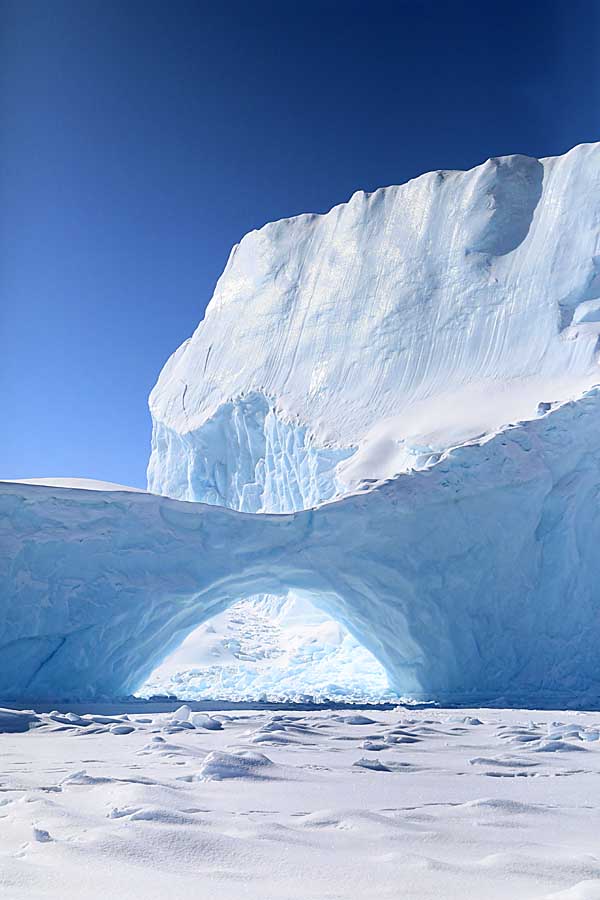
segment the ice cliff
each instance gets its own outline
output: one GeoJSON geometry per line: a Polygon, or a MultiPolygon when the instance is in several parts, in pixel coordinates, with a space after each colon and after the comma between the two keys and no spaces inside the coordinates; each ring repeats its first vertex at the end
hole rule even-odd
{"type": "Polygon", "coordinates": [[[173,497],[221,504],[250,511],[291,511],[350,490],[366,478],[385,477],[421,464],[434,452],[517,419],[535,415],[538,402],[573,398],[598,380],[597,345],[600,328],[600,145],[581,145],[562,157],[538,160],[522,156],[498,157],[468,172],[436,171],[403,185],[355,195],[325,215],[304,215],[270,224],[245,236],[233,250],[200,326],[167,362],[150,397],[154,439],[148,473],[149,489],[173,497]]]}
{"type": "Polygon", "coordinates": [[[151,490],[178,498],[213,503],[253,512],[287,512],[304,509],[382,478],[431,464],[449,446],[537,413],[538,404],[576,397],[598,380],[597,359],[600,313],[600,145],[584,145],[559,158],[537,160],[518,155],[491,160],[469,172],[437,172],[368,195],[360,192],[324,216],[305,215],[273,223],[244,237],[234,249],[200,326],[167,363],[150,397],[154,436],[147,480],[151,490]]]}

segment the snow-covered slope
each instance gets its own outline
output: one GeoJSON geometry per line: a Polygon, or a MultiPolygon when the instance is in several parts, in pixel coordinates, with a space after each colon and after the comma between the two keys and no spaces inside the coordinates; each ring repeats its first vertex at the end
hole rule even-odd
{"type": "Polygon", "coordinates": [[[32,484],[42,485],[52,487],[58,487],[73,488],[83,490],[143,492],[142,489],[94,479],[82,478],[52,477],[46,477],[44,478],[33,478],[13,480],[13,483],[32,484]]]}
{"type": "Polygon", "coordinates": [[[199,503],[187,503],[145,493],[85,491],[38,485],[0,483],[0,693],[4,696],[53,697],[114,695],[133,690],[192,629],[245,595],[303,593],[345,626],[385,666],[393,687],[404,694],[440,701],[588,707],[600,703],[598,585],[600,577],[600,388],[578,400],[548,411],[540,417],[446,452],[437,463],[310,510],[284,515],[253,515],[199,503]]]}
{"type": "Polygon", "coordinates": [[[151,490],[179,498],[223,504],[250,511],[286,511],[302,508],[350,489],[366,478],[389,476],[425,461],[432,452],[535,413],[538,402],[572,398],[597,380],[597,343],[600,330],[600,144],[578,146],[563,157],[539,160],[517,155],[492,160],[468,172],[433,172],[398,187],[357,194],[325,215],[305,215],[272,223],[245,236],[233,250],[200,326],[167,362],[149,401],[155,427],[148,476],[151,490]]]}

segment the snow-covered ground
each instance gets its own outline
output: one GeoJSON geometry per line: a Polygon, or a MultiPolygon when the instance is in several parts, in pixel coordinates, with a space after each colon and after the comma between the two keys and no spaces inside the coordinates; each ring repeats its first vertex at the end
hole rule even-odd
{"type": "Polygon", "coordinates": [[[137,693],[143,697],[168,693],[183,699],[298,701],[310,697],[319,701],[330,699],[357,702],[378,702],[384,699],[399,699],[398,694],[389,688],[385,670],[372,654],[354,639],[342,625],[333,621],[305,599],[292,595],[287,598],[266,597],[254,601],[242,600],[201,626],[188,637],[181,646],[162,663],[137,693]]]}
{"type": "Polygon", "coordinates": [[[83,897],[156,900],[217,897],[221,900],[396,900],[400,898],[509,898],[513,900],[597,900],[600,896],[600,809],[596,801],[600,771],[600,714],[490,710],[297,711],[157,714],[141,707],[127,717],[89,714],[0,714],[1,735],[2,771],[0,778],[0,895],[11,900],[79,900],[83,897]]]}

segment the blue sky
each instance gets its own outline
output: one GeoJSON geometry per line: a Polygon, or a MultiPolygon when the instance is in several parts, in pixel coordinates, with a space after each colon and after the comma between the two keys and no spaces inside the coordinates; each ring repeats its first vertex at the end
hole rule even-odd
{"type": "Polygon", "coordinates": [[[513,152],[553,156],[580,142],[600,139],[600,4],[596,0],[567,2],[329,2],[226,2],[75,0],[0,0],[0,391],[4,408],[0,478],[75,474],[143,486],[151,432],[146,398],[167,356],[196,328],[232,246],[247,231],[274,219],[306,211],[325,211],[355,191],[403,181],[433,168],[468,168],[490,156],[513,152]]]}

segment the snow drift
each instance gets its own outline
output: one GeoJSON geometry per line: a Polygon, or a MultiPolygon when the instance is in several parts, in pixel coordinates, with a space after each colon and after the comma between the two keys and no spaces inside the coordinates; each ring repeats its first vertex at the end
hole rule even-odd
{"type": "Polygon", "coordinates": [[[597,592],[599,574],[600,390],[592,390],[579,400],[445,453],[437,463],[310,510],[284,515],[253,515],[141,493],[83,491],[39,485],[0,483],[0,591],[3,627],[0,650],[0,690],[5,697],[111,697],[134,690],[166,653],[194,627],[244,594],[305,592],[342,623],[383,663],[394,687],[414,697],[452,702],[591,707],[600,701],[597,650],[600,639],[597,592]]]}

